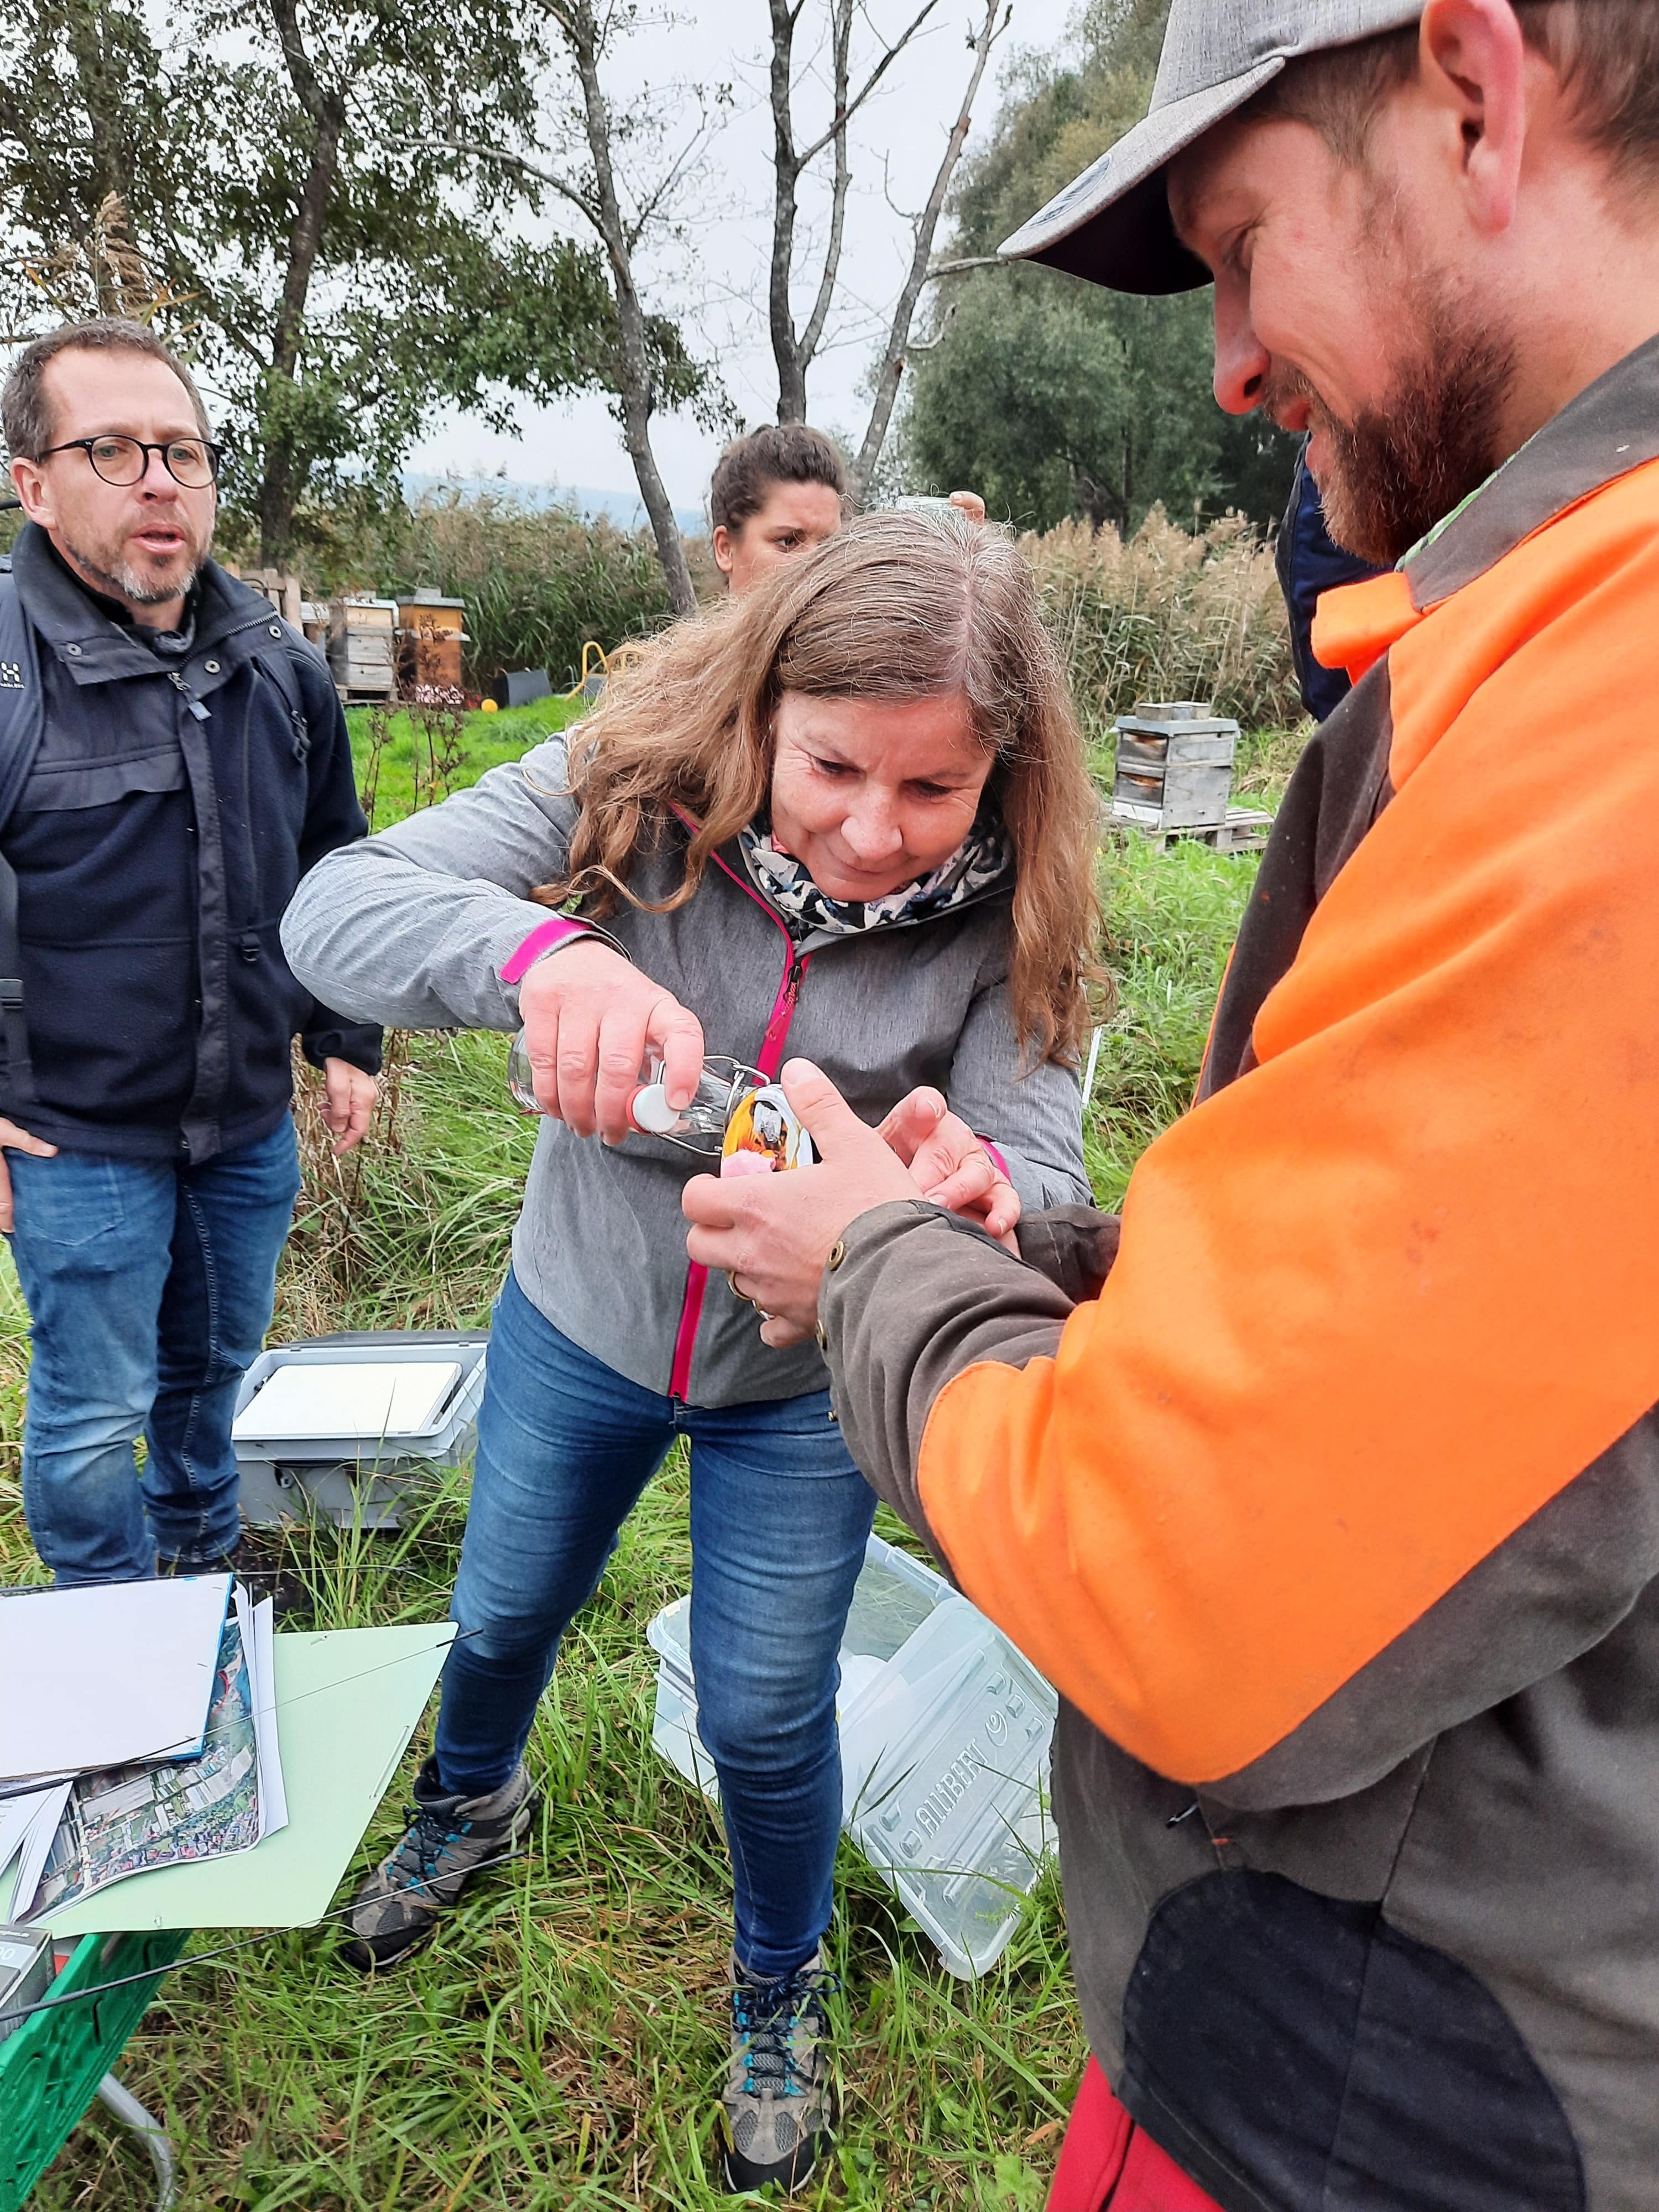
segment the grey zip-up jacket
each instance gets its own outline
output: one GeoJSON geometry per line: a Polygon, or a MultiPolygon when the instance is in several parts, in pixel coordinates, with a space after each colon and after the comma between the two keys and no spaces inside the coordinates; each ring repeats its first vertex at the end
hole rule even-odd
{"type": "MultiPolygon", "coordinates": [[[[1007,996],[1011,893],[1006,888],[923,921],[793,942],[779,915],[728,848],[687,906],[664,915],[624,905],[605,925],[641,969],[699,1018],[708,1051],[772,1067],[798,1054],[821,1065],[866,1120],[877,1121],[915,1085],[930,1084],[1000,1152],[1025,1207],[1086,1200],[1079,1085],[1074,1073],[1049,1062],[1023,1072],[1007,996]]],[[[518,993],[500,974],[525,939],[550,917],[528,894],[562,872],[574,817],[562,738],[488,773],[477,787],[322,863],[302,884],[283,923],[283,945],[295,974],[331,1004],[361,1018],[410,1028],[517,1029],[518,993]]],[[[513,1245],[514,1274],[526,1294],[560,1333],[646,1389],[705,1406],[800,1395],[825,1388],[827,1370],[815,1346],[777,1352],[761,1344],[753,1309],[686,1259],[680,1190],[709,1164],[667,1142],[635,1134],[613,1149],[548,1120],[542,1124],[513,1245]]],[[[641,862],[631,887],[640,897],[660,900],[680,881],[683,832],[641,862]]]]}

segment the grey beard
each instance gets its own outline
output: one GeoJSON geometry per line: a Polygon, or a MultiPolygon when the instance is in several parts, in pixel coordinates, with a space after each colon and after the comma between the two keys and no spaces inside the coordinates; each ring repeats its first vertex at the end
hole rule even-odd
{"type": "Polygon", "coordinates": [[[155,606],[187,593],[194,585],[203,564],[194,561],[182,578],[160,585],[125,563],[111,571],[64,539],[65,550],[82,573],[109,596],[137,606],[155,606]]]}

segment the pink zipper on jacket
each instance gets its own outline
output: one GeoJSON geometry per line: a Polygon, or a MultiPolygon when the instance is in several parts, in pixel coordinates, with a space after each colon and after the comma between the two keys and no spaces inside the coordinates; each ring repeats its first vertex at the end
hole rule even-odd
{"type": "MultiPolygon", "coordinates": [[[[781,1065],[793,1014],[811,955],[799,954],[786,925],[771,905],[716,854],[709,855],[714,863],[767,914],[786,938],[786,963],[755,1067],[769,1079],[775,1077],[781,1065]]],[[[708,1269],[693,1262],[688,1267],[686,1287],[676,1336],[670,1379],[670,1395],[685,1403],[694,1346],[700,1322],[708,1280],[708,1269]]],[[[696,824],[678,807],[673,811],[695,830],[696,824]]]]}

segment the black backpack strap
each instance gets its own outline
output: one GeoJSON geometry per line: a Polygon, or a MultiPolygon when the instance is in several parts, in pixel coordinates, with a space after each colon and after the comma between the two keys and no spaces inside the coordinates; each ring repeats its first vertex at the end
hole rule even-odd
{"type": "MultiPolygon", "coordinates": [[[[292,749],[296,760],[304,761],[310,747],[311,732],[295,659],[300,656],[320,657],[310,641],[267,605],[252,628],[256,642],[251,658],[260,674],[274,684],[283,700],[293,732],[292,749]]],[[[241,587],[252,594],[252,586],[241,587]]]]}
{"type": "Polygon", "coordinates": [[[285,641],[269,653],[261,653],[256,660],[260,672],[275,683],[283,699],[292,732],[291,750],[296,761],[304,763],[309,752],[312,734],[293,654],[285,641]]]}
{"type": "MultiPolygon", "coordinates": [[[[0,831],[4,830],[21,795],[44,736],[44,695],[33,633],[24,615],[7,557],[0,560],[0,831]]],[[[4,1090],[9,1111],[27,1108],[36,1098],[23,1007],[17,878],[9,862],[0,854],[0,1030],[5,1047],[4,1090]]]]}
{"type": "Polygon", "coordinates": [[[5,1055],[4,1087],[9,1109],[15,1113],[37,1103],[23,1004],[18,921],[18,885],[15,872],[0,854],[0,969],[8,971],[0,975],[0,1036],[3,1036],[5,1055]]]}

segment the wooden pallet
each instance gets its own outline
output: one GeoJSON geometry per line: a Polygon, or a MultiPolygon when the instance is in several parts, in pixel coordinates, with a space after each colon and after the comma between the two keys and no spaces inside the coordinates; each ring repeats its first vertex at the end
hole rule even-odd
{"type": "Polygon", "coordinates": [[[1109,817],[1114,827],[1145,837],[1161,849],[1176,842],[1200,842],[1217,851],[1228,854],[1259,849],[1265,846],[1273,817],[1263,811],[1230,807],[1225,822],[1220,825],[1166,827],[1145,824],[1115,813],[1109,817]]]}

